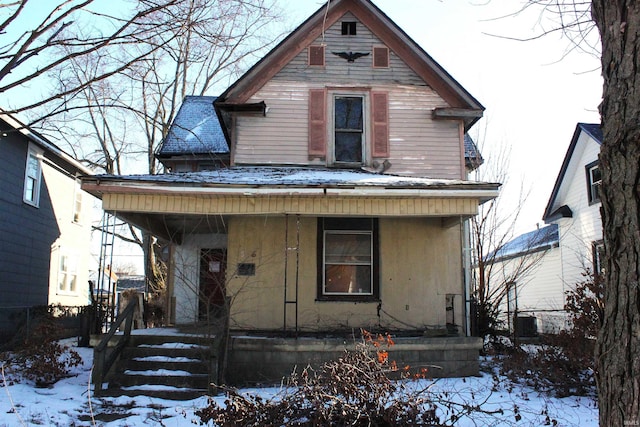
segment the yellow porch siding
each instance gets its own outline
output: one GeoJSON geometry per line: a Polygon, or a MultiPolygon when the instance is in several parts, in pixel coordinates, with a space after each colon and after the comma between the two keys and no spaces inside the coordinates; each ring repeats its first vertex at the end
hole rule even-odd
{"type": "Polygon", "coordinates": [[[478,200],[474,198],[464,198],[454,199],[450,198],[430,199],[400,198],[334,197],[324,198],[297,196],[271,196],[267,197],[225,196],[198,197],[192,196],[152,194],[104,194],[103,199],[103,208],[108,211],[171,214],[212,214],[235,215],[280,214],[325,215],[404,216],[442,216],[473,215],[477,213],[478,200]]]}

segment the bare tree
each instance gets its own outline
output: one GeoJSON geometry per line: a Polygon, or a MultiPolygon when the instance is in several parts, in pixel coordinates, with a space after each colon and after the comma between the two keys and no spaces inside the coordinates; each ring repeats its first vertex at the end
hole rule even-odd
{"type": "MultiPolygon", "coordinates": [[[[512,283],[522,282],[539,264],[547,250],[540,247],[540,236],[534,234],[531,239],[520,242],[518,248],[510,248],[509,244],[515,236],[515,227],[529,192],[521,184],[517,192],[519,199],[515,207],[506,208],[504,191],[499,197],[480,206],[478,215],[470,220],[471,241],[474,272],[472,279],[472,295],[475,305],[476,333],[480,336],[493,335],[500,325],[500,316],[512,283]],[[518,255],[511,257],[506,255],[518,255]]],[[[503,183],[503,189],[508,189],[510,184],[508,169],[511,149],[504,144],[493,147],[484,164],[474,172],[476,180],[503,183]]]]}
{"type": "MultiPolygon", "coordinates": [[[[278,21],[278,11],[264,0],[239,1],[235,0],[178,0],[140,21],[148,26],[163,28],[135,45],[122,46],[109,57],[100,54],[69,58],[65,71],[55,76],[58,92],[62,93],[64,87],[79,87],[77,92],[59,98],[58,107],[38,120],[43,131],[63,136],[78,159],[109,174],[137,172],[158,173],[155,154],[159,144],[167,134],[184,97],[188,95],[202,95],[216,87],[225,86],[243,70],[256,55],[274,42],[279,36],[272,36],[271,24],[278,21]],[[96,80],[121,62],[120,58],[133,55],[140,59],[126,68],[103,79],[96,80]],[[82,85],[87,81],[95,83],[88,85],[82,85]],[[157,48],[153,52],[147,45],[157,48]],[[142,52],[150,53],[141,58],[142,52]]],[[[154,236],[130,226],[128,232],[123,232],[126,240],[136,242],[144,252],[145,270],[149,291],[161,294],[165,288],[166,270],[158,253],[163,248],[154,236]]]]}
{"type": "MultiPolygon", "coordinates": [[[[169,6],[174,5],[179,0],[163,0],[159,1],[143,0],[125,3],[129,9],[118,15],[107,13],[99,8],[105,4],[92,0],[69,0],[47,3],[43,10],[44,3],[24,0],[12,2],[0,2],[0,33],[4,37],[0,49],[0,95],[4,95],[6,103],[10,99],[9,95],[28,85],[32,88],[29,97],[20,97],[20,103],[4,108],[12,114],[46,105],[51,109],[60,108],[55,106],[56,101],[64,97],[70,96],[87,87],[129,67],[160,48],[171,40],[171,31],[167,32],[167,26],[149,26],[148,21],[169,6]],[[122,46],[137,46],[139,41],[154,39],[157,43],[145,43],[143,48],[129,51],[128,55],[122,56],[107,69],[89,79],[50,93],[39,93],[34,89],[46,87],[50,75],[62,72],[71,60],[83,58],[92,55],[109,56],[116,49],[122,46]],[[36,20],[36,25],[30,24],[31,19],[36,20]]],[[[179,22],[171,22],[169,26],[178,26],[179,22]]]]}
{"type": "Polygon", "coordinates": [[[603,326],[600,330],[597,351],[597,373],[599,392],[600,424],[614,426],[640,423],[640,359],[637,354],[640,347],[640,291],[639,287],[640,267],[640,196],[639,192],[640,172],[640,91],[640,71],[637,55],[640,45],[640,6],[636,1],[622,0],[614,1],[592,0],[593,18],[600,32],[602,43],[603,102],[600,106],[604,138],[600,155],[600,168],[602,172],[602,188],[601,195],[605,251],[605,309],[603,326]]]}
{"type": "Polygon", "coordinates": [[[555,17],[557,25],[541,32],[541,36],[552,31],[561,31],[580,48],[590,44],[600,52],[603,81],[603,99],[600,110],[604,138],[599,157],[602,180],[600,197],[605,249],[605,303],[603,324],[599,332],[596,353],[597,379],[601,427],[640,424],[640,359],[637,352],[640,347],[640,291],[639,287],[640,267],[640,196],[639,192],[640,172],[640,126],[637,121],[640,114],[640,70],[637,59],[640,48],[640,4],[631,0],[594,0],[590,1],[570,0],[529,0],[527,6],[539,6],[546,15],[555,17]],[[597,44],[583,42],[594,33],[594,22],[601,42],[597,44]]]}

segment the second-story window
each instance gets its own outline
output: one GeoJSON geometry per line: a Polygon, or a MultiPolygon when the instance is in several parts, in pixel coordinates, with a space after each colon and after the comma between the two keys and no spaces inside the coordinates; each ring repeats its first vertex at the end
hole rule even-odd
{"type": "Polygon", "coordinates": [[[598,163],[594,162],[586,166],[587,180],[588,194],[588,198],[589,204],[596,203],[600,201],[601,174],[598,163]]]}
{"type": "Polygon", "coordinates": [[[336,96],[334,99],[334,158],[336,163],[347,163],[345,164],[363,163],[363,141],[364,127],[363,114],[364,112],[363,97],[357,96],[336,96]]]}
{"type": "Polygon", "coordinates": [[[74,200],[73,213],[73,223],[80,223],[82,219],[82,194],[79,183],[76,183],[75,190],[74,200]]]}
{"type": "Polygon", "coordinates": [[[30,148],[28,152],[25,171],[25,177],[23,197],[24,202],[33,206],[38,207],[39,203],[41,180],[42,171],[41,170],[41,164],[38,152],[30,148]]]}
{"type": "Polygon", "coordinates": [[[388,94],[384,92],[371,91],[366,89],[360,90],[346,88],[337,90],[315,89],[310,90],[309,97],[309,128],[308,153],[310,158],[320,158],[326,160],[327,165],[358,168],[368,164],[375,159],[388,158],[390,154],[389,139],[389,121],[388,94]]]}

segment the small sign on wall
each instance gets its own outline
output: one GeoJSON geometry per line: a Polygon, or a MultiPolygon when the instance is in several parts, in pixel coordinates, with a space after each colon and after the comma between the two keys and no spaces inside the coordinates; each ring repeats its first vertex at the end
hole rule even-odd
{"type": "Polygon", "coordinates": [[[212,273],[217,273],[221,272],[221,262],[219,261],[209,261],[209,272],[212,273]]]}
{"type": "Polygon", "coordinates": [[[255,274],[255,264],[253,263],[239,263],[238,266],[238,275],[241,276],[254,276],[255,274]]]}

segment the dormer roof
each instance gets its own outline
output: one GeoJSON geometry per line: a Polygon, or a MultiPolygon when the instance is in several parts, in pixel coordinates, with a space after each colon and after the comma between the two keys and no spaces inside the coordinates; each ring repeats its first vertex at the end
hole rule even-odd
{"type": "Polygon", "coordinates": [[[212,103],[216,100],[216,96],[186,96],[170,127],[167,135],[161,143],[156,155],[159,159],[182,155],[217,154],[229,154],[229,149],[217,116],[212,103]]]}

